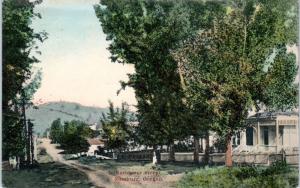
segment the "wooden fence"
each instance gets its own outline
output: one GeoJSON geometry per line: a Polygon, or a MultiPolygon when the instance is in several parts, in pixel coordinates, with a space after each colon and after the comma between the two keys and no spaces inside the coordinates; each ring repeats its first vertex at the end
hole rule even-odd
{"type": "Polygon", "coordinates": [[[151,161],[153,156],[153,152],[149,150],[145,150],[147,151],[136,151],[126,152],[122,152],[117,154],[117,160],[132,161],[151,161]]]}
{"type": "MultiPolygon", "coordinates": [[[[285,159],[288,164],[293,165],[298,165],[298,154],[277,154],[259,153],[251,154],[241,153],[239,154],[233,154],[233,162],[238,165],[240,164],[259,165],[269,165],[276,161],[281,161],[285,159]]],[[[130,161],[151,161],[153,156],[153,155],[152,151],[135,151],[131,152],[123,152],[118,154],[117,156],[117,160],[130,161]]],[[[212,164],[224,164],[225,162],[225,153],[214,153],[209,155],[209,163],[212,164]]],[[[192,151],[187,153],[175,153],[175,159],[176,161],[185,162],[192,162],[193,160],[193,155],[192,151]]],[[[167,161],[168,159],[169,154],[167,153],[161,153],[161,161],[167,161]]],[[[203,161],[204,157],[204,153],[199,153],[199,161],[203,161]]]]}

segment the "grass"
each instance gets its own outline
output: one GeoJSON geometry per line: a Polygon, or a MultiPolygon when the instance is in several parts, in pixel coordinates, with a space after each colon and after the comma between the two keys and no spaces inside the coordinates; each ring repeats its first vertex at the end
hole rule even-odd
{"type": "Polygon", "coordinates": [[[10,188],[55,188],[59,187],[64,188],[89,188],[93,186],[88,180],[87,176],[77,170],[62,164],[58,163],[43,163],[45,164],[40,164],[38,168],[10,171],[2,171],[3,177],[3,183],[5,187],[10,188]]]}
{"type": "Polygon", "coordinates": [[[297,187],[298,181],[298,169],[291,168],[284,163],[278,163],[274,165],[267,168],[265,167],[237,167],[229,168],[223,167],[207,168],[201,169],[188,173],[178,182],[177,187],[180,188],[244,188],[258,188],[262,187],[267,188],[286,188],[297,187]]]}
{"type": "Polygon", "coordinates": [[[163,162],[155,167],[148,161],[143,161],[139,162],[133,161],[127,161],[103,160],[93,160],[85,158],[81,158],[79,161],[83,164],[85,164],[97,168],[95,169],[99,169],[107,171],[107,172],[112,175],[116,175],[115,174],[117,170],[122,171],[120,170],[133,171],[143,171],[156,170],[160,171],[160,174],[163,175],[174,174],[178,174],[188,172],[195,170],[199,168],[192,163],[176,162],[173,163],[163,162]]]}

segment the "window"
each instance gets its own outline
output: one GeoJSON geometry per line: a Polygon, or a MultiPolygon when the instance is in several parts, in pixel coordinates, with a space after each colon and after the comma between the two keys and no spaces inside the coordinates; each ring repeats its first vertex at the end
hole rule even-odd
{"type": "Polygon", "coordinates": [[[246,145],[253,145],[253,127],[247,127],[246,130],[246,145]]]}
{"type": "Polygon", "coordinates": [[[283,137],[284,131],[284,126],[279,126],[279,142],[282,146],[283,144],[283,139],[284,141],[283,137]]]}
{"type": "Polygon", "coordinates": [[[269,134],[268,127],[266,126],[264,127],[263,128],[263,137],[264,145],[269,145],[269,136],[268,132],[269,134]]]}

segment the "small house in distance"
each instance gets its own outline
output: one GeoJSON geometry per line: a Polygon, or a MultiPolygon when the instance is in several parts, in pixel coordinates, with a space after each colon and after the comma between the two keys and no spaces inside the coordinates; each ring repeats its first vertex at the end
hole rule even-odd
{"type": "Polygon", "coordinates": [[[87,140],[90,145],[89,149],[87,153],[88,156],[92,156],[96,155],[97,151],[98,151],[99,147],[104,147],[104,142],[97,138],[88,138],[87,140]]]}
{"type": "Polygon", "coordinates": [[[247,121],[248,126],[245,131],[242,132],[233,139],[233,145],[239,145],[233,150],[240,152],[259,152],[278,153],[283,150],[288,153],[298,152],[298,116],[297,112],[262,112],[249,117],[247,121]]]}

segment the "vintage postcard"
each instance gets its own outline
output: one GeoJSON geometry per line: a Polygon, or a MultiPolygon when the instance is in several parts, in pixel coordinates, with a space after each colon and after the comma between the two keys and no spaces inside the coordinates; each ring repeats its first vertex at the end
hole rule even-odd
{"type": "Polygon", "coordinates": [[[175,187],[179,188],[268,187],[299,187],[299,107],[298,44],[299,8],[297,0],[127,0],[2,0],[2,7],[2,187],[11,188],[119,188],[137,187],[158,188],[175,187]]]}

